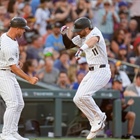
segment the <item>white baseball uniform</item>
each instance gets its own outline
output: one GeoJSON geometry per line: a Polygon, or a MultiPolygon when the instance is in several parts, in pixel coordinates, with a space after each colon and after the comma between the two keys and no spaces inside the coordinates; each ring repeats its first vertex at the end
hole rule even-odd
{"type": "Polygon", "coordinates": [[[88,48],[84,50],[89,67],[92,67],[92,70],[88,72],[86,76],[83,79],[79,87],[73,100],[74,102],[77,106],[86,116],[90,122],[91,126],[94,126],[96,121],[100,122],[103,119],[104,115],[104,114],[97,105],[92,97],[93,94],[97,91],[104,87],[107,84],[111,77],[111,73],[110,68],[108,62],[107,54],[106,50],[106,46],[102,35],[98,28],[94,27],[88,35],[84,38],[80,38],[80,36],[79,35],[73,38],[72,41],[74,44],[80,47],[90,38],[94,36],[98,36],[99,38],[99,42],[95,44],[92,48],[88,48]]]}
{"type": "Polygon", "coordinates": [[[13,40],[4,33],[1,37],[0,40],[0,94],[6,104],[6,110],[4,114],[4,123],[2,131],[3,136],[4,135],[8,135],[10,134],[18,131],[18,124],[21,112],[24,106],[24,103],[21,90],[19,85],[16,79],[15,74],[11,72],[10,65],[14,65],[14,64],[18,65],[19,57],[19,53],[18,44],[16,40],[13,40]]]}

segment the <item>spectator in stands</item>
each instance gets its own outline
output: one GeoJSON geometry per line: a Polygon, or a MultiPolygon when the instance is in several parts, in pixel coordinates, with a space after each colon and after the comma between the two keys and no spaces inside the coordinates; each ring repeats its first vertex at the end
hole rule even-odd
{"type": "Polygon", "coordinates": [[[107,39],[105,39],[106,46],[107,52],[108,57],[113,58],[115,58],[115,54],[111,51],[111,45],[109,40],[107,39]]]}
{"type": "Polygon", "coordinates": [[[139,57],[140,57],[140,37],[138,37],[134,40],[133,47],[133,51],[129,53],[128,58],[129,56],[129,61],[130,63],[135,64],[136,59],[139,57]]]}
{"type": "Polygon", "coordinates": [[[40,53],[44,53],[43,52],[42,43],[42,39],[40,35],[35,35],[33,36],[32,37],[32,42],[31,46],[28,46],[27,51],[27,59],[35,59],[39,62],[41,60],[42,56],[42,54],[40,56],[40,53]]]}
{"type": "Polygon", "coordinates": [[[18,10],[18,2],[15,0],[9,0],[8,7],[7,8],[7,12],[8,12],[7,16],[9,16],[9,20],[10,19],[17,16],[21,16],[21,12],[22,11],[18,10]]]}
{"type": "Polygon", "coordinates": [[[111,74],[111,78],[107,85],[104,87],[107,89],[112,89],[112,86],[113,80],[115,76],[115,75],[119,75],[122,80],[122,86],[124,90],[129,84],[130,86],[131,82],[126,72],[127,71],[124,71],[122,67],[124,66],[122,64],[121,66],[121,61],[117,61],[116,63],[110,62],[111,74]]]}
{"type": "MultiPolygon", "coordinates": [[[[118,76],[116,76],[113,80],[113,82],[112,89],[120,91],[120,98],[122,102],[122,122],[125,122],[126,120],[128,121],[127,124],[127,134],[125,138],[127,138],[133,140],[136,138],[131,134],[133,133],[133,129],[135,121],[135,116],[136,116],[134,112],[130,111],[125,111],[126,108],[134,104],[134,100],[132,99],[130,99],[126,102],[123,95],[122,88],[122,81],[120,77],[118,76]]],[[[107,99],[103,99],[102,104],[101,102],[101,107],[102,111],[106,112],[107,118],[107,120],[112,120],[113,116],[113,100],[107,99]]]]}
{"type": "MultiPolygon", "coordinates": [[[[53,13],[55,8],[54,9],[53,1],[51,0],[47,0],[47,6],[50,12],[50,18],[52,14],[53,13]]],[[[49,19],[47,21],[49,24],[49,19]]]]}
{"type": "Polygon", "coordinates": [[[131,82],[128,76],[127,69],[126,71],[127,66],[126,65],[122,65],[120,61],[116,62],[115,66],[118,71],[118,75],[120,76],[122,80],[122,85],[124,90],[129,84],[130,86],[131,82]],[[124,67],[125,67],[125,68],[124,69],[124,67]]]}
{"type": "Polygon", "coordinates": [[[93,8],[97,9],[97,10],[101,8],[103,8],[103,0],[95,0],[97,1],[93,2],[93,8]]]}
{"type": "Polygon", "coordinates": [[[36,61],[28,59],[23,65],[22,70],[28,75],[33,77],[36,76],[36,63],[33,63],[36,61]]]}
{"type": "Polygon", "coordinates": [[[30,2],[30,0],[16,0],[18,5],[18,10],[22,12],[23,9],[27,2],[28,4],[30,2]]]}
{"type": "Polygon", "coordinates": [[[19,42],[19,49],[20,53],[19,58],[20,62],[24,64],[26,61],[27,54],[26,51],[26,46],[24,44],[20,44],[19,42]]]}
{"type": "Polygon", "coordinates": [[[62,38],[62,35],[60,33],[60,27],[62,26],[61,23],[57,22],[53,24],[52,27],[52,33],[49,35],[48,36],[45,43],[45,48],[49,47],[50,49],[50,47],[54,49],[54,50],[58,52],[65,49],[62,38]]]}
{"type": "Polygon", "coordinates": [[[55,22],[59,22],[63,25],[65,25],[67,21],[72,21],[76,19],[77,18],[75,13],[75,9],[74,5],[72,8],[72,4],[69,4],[67,0],[60,0],[55,2],[55,7],[54,12],[51,17],[52,21],[55,22]]]}
{"type": "Polygon", "coordinates": [[[5,19],[6,13],[7,12],[4,6],[0,6],[0,27],[1,29],[4,28],[4,25],[5,21],[4,23],[5,19]]]}
{"type": "Polygon", "coordinates": [[[59,88],[66,89],[70,89],[70,85],[67,73],[63,71],[60,71],[58,78],[57,85],[59,88]]]}
{"type": "Polygon", "coordinates": [[[40,4],[40,0],[31,0],[30,4],[31,6],[33,16],[34,14],[35,16],[35,13],[37,9],[40,4]]]}
{"type": "Polygon", "coordinates": [[[50,24],[49,23],[46,27],[46,33],[42,36],[44,47],[46,42],[48,36],[51,34],[52,34],[52,25],[50,24]]]}
{"type": "Polygon", "coordinates": [[[126,63],[127,59],[127,46],[123,44],[124,45],[120,45],[119,48],[118,55],[116,57],[118,60],[125,61],[126,63]]]}
{"type": "Polygon", "coordinates": [[[70,60],[70,65],[78,66],[77,65],[77,60],[75,58],[75,51],[77,50],[74,49],[70,49],[72,50],[67,50],[69,54],[70,60]]]}
{"type": "Polygon", "coordinates": [[[5,31],[4,27],[0,26],[0,37],[5,31]]]}
{"type": "Polygon", "coordinates": [[[90,19],[94,18],[93,17],[93,11],[91,6],[93,5],[91,4],[90,0],[79,0],[77,4],[76,13],[77,14],[77,18],[82,17],[86,17],[90,19]]]}
{"type": "Polygon", "coordinates": [[[122,19],[128,20],[129,18],[129,13],[126,11],[119,11],[118,15],[119,14],[120,21],[124,20],[122,19]]]}
{"type": "Polygon", "coordinates": [[[76,77],[77,70],[77,66],[75,65],[70,65],[67,71],[68,77],[70,81],[70,83],[72,83],[76,81],[77,81],[77,75],[76,77]]]}
{"type": "Polygon", "coordinates": [[[131,40],[132,45],[137,36],[138,32],[137,28],[138,26],[138,24],[136,20],[134,19],[132,19],[129,21],[128,30],[131,34],[132,42],[131,40]]]}
{"type": "Polygon", "coordinates": [[[28,16],[30,17],[26,17],[27,23],[27,24],[30,28],[31,29],[25,32],[24,33],[23,37],[21,38],[17,38],[17,39],[19,43],[20,44],[25,45],[29,44],[28,45],[32,43],[32,37],[38,35],[39,35],[38,29],[37,31],[34,27],[35,22],[35,18],[32,16],[28,16]]]}
{"type": "Polygon", "coordinates": [[[45,59],[49,59],[54,60],[54,53],[53,55],[54,52],[52,48],[46,48],[43,50],[44,58],[45,59]]]}
{"type": "Polygon", "coordinates": [[[5,0],[3,1],[4,0],[0,1],[0,5],[5,7],[5,9],[7,9],[9,1],[10,0],[5,0]]]}
{"type": "Polygon", "coordinates": [[[118,70],[114,62],[110,61],[109,62],[111,73],[111,77],[108,83],[104,88],[107,89],[112,89],[112,83],[115,76],[115,75],[119,74],[118,70]]]}
{"type": "MultiPolygon", "coordinates": [[[[130,64],[135,64],[139,66],[140,64],[140,37],[137,37],[134,41],[133,45],[133,49],[130,53],[129,51],[128,58],[128,62],[132,63],[130,64]]],[[[131,68],[131,70],[130,68],[131,72],[137,73],[137,68],[131,68]]]]}
{"type": "Polygon", "coordinates": [[[10,29],[9,28],[9,25],[10,21],[13,16],[11,18],[10,13],[13,13],[14,9],[13,11],[15,5],[15,9],[17,9],[16,6],[17,8],[16,0],[7,0],[5,1],[0,1],[2,8],[1,9],[3,14],[4,12],[7,13],[2,16],[1,14],[0,20],[2,21],[2,22],[5,29],[6,30],[10,29]]]}
{"type": "Polygon", "coordinates": [[[38,35],[34,35],[32,38],[32,43],[27,46],[26,54],[27,52],[27,59],[26,57],[27,61],[29,59],[35,59],[38,67],[37,69],[38,69],[44,65],[44,61],[43,58],[44,60],[43,49],[42,37],[38,35]]]}
{"type": "Polygon", "coordinates": [[[124,1],[121,1],[118,3],[119,11],[128,12],[128,3],[124,1]]]}
{"type": "Polygon", "coordinates": [[[131,41],[130,38],[129,34],[127,34],[123,31],[125,30],[120,29],[122,30],[118,29],[120,30],[115,31],[113,37],[113,38],[111,42],[111,49],[117,56],[119,51],[119,46],[122,45],[126,45],[128,50],[128,47],[131,41]]]}
{"type": "Polygon", "coordinates": [[[78,61],[78,70],[84,71],[86,74],[88,70],[88,67],[87,62],[85,57],[81,57],[78,61]]]}
{"type": "Polygon", "coordinates": [[[62,71],[67,72],[67,71],[69,67],[69,55],[66,51],[62,51],[61,53],[60,51],[60,55],[59,58],[55,60],[54,65],[54,67],[58,69],[60,71],[62,71]]]}
{"type": "Polygon", "coordinates": [[[138,24],[138,28],[137,28],[140,33],[140,7],[139,9],[140,1],[138,0],[133,0],[132,5],[130,8],[130,15],[131,19],[135,19],[136,20],[138,24]]]}
{"type": "Polygon", "coordinates": [[[38,30],[40,35],[44,35],[46,32],[47,20],[48,20],[50,16],[50,12],[47,5],[48,0],[40,0],[40,4],[38,8],[35,13],[36,23],[36,27],[38,30]]]}
{"type": "Polygon", "coordinates": [[[127,86],[126,90],[124,91],[132,91],[130,92],[125,92],[124,96],[140,96],[140,72],[138,72],[133,83],[127,86]]]}
{"type": "Polygon", "coordinates": [[[81,70],[78,71],[76,77],[77,75],[77,81],[72,84],[72,89],[77,90],[79,86],[79,85],[86,74],[87,73],[81,70]]]}
{"type": "Polygon", "coordinates": [[[71,52],[70,50],[69,55],[70,59],[69,63],[70,65],[67,72],[68,74],[68,75],[70,82],[71,83],[75,82],[77,78],[76,77],[77,69],[78,65],[77,67],[77,62],[75,58],[75,51],[73,51],[71,52]]]}
{"type": "Polygon", "coordinates": [[[60,53],[55,51],[54,49],[50,47],[51,48],[44,48],[43,53],[45,58],[43,59],[49,58],[53,60],[54,60],[54,61],[59,59],[60,53]]]}
{"type": "Polygon", "coordinates": [[[119,26],[118,27],[119,29],[125,31],[123,32],[128,32],[128,19],[122,19],[120,22],[119,26]]]}
{"type": "Polygon", "coordinates": [[[98,17],[101,17],[97,20],[99,20],[99,25],[97,26],[101,31],[105,39],[109,39],[107,40],[111,41],[113,32],[114,32],[114,23],[119,23],[120,21],[118,14],[116,13],[114,8],[112,6],[112,0],[103,0],[104,7],[98,11],[98,17]]]}
{"type": "Polygon", "coordinates": [[[26,3],[24,6],[22,12],[23,10],[23,12],[22,16],[26,19],[28,17],[33,16],[32,13],[32,9],[29,3],[26,3]]]}
{"type": "Polygon", "coordinates": [[[30,30],[25,32],[24,35],[24,39],[26,43],[27,44],[31,44],[32,42],[32,37],[38,35],[39,35],[39,34],[38,30],[34,28],[35,22],[36,20],[34,16],[28,16],[30,17],[26,17],[27,23],[27,24],[30,28],[30,30]]]}
{"type": "Polygon", "coordinates": [[[138,57],[137,58],[135,62],[135,65],[138,66],[134,68],[134,72],[136,75],[139,71],[140,61],[140,56],[138,57]]]}
{"type": "Polygon", "coordinates": [[[49,58],[45,59],[45,65],[42,69],[37,72],[37,76],[40,80],[40,81],[45,83],[48,84],[56,85],[58,80],[59,73],[58,69],[54,68],[53,65],[54,63],[52,59],[47,59],[49,58]]]}
{"type": "Polygon", "coordinates": [[[98,27],[99,23],[98,17],[99,19],[98,14],[99,9],[102,9],[103,7],[103,0],[97,0],[95,1],[91,1],[92,3],[92,9],[94,14],[93,17],[93,25],[97,27],[98,27]]]}

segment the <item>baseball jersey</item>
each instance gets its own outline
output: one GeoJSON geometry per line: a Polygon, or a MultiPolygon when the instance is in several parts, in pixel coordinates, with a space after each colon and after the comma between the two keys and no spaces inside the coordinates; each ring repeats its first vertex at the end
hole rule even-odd
{"type": "Polygon", "coordinates": [[[94,36],[99,36],[99,42],[98,42],[91,48],[85,49],[84,51],[86,55],[85,57],[86,57],[87,62],[89,66],[91,65],[95,65],[108,64],[108,60],[106,48],[105,42],[103,37],[100,31],[97,27],[94,27],[91,31],[86,37],[82,38],[81,39],[79,35],[78,35],[72,39],[72,42],[76,45],[80,47],[89,39],[94,36]]]}
{"type": "Polygon", "coordinates": [[[10,65],[12,65],[16,64],[18,67],[19,55],[19,51],[18,44],[17,40],[14,40],[7,36],[5,32],[0,38],[0,69],[9,69],[10,71],[10,65]]]}

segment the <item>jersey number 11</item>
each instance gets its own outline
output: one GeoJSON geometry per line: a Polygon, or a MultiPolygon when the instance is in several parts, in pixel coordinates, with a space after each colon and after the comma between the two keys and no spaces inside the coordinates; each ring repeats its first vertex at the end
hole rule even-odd
{"type": "Polygon", "coordinates": [[[92,51],[96,57],[97,54],[98,56],[98,52],[96,48],[92,49],[92,51]]]}

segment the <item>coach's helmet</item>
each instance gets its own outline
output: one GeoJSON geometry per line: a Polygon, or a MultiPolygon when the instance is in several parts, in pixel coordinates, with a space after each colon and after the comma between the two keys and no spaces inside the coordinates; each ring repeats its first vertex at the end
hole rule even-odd
{"type": "Polygon", "coordinates": [[[88,29],[93,29],[93,27],[92,23],[89,19],[85,17],[82,17],[78,19],[74,22],[74,25],[72,31],[73,32],[79,32],[84,29],[88,27],[90,28],[88,29]]]}
{"type": "Polygon", "coordinates": [[[27,22],[24,18],[20,17],[13,17],[15,18],[11,19],[10,23],[10,27],[18,28],[22,28],[26,30],[30,30],[30,27],[27,26],[27,22]]]}

